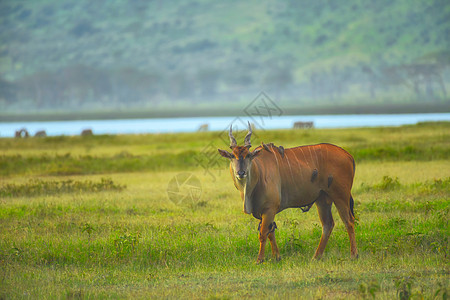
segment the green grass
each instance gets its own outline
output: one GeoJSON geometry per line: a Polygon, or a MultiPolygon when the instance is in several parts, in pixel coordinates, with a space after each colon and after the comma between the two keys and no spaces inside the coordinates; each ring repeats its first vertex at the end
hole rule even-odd
{"type": "Polygon", "coordinates": [[[352,153],[365,149],[389,147],[400,150],[395,156],[375,155],[358,158],[353,192],[357,219],[356,235],[360,258],[351,261],[348,238],[337,212],[333,207],[336,225],[321,261],[310,261],[320,238],[321,228],[316,209],[304,214],[295,208],[277,214],[277,239],[282,257],[280,262],[271,259],[270,250],[264,265],[255,264],[258,250],[257,220],[242,213],[242,203],[233,185],[225,161],[211,169],[214,178],[199,166],[174,159],[173,165],[163,159],[159,167],[111,169],[117,153],[125,151],[139,162],[158,155],[199,154],[218,133],[130,136],[96,136],[86,139],[72,137],[21,140],[0,138],[0,148],[4,156],[20,155],[31,167],[14,169],[6,165],[8,171],[1,174],[0,188],[23,191],[0,197],[0,298],[195,298],[218,299],[241,298],[325,298],[356,299],[373,298],[389,299],[410,296],[428,299],[443,299],[448,295],[449,259],[450,166],[448,134],[450,125],[446,123],[429,124],[396,128],[278,131],[260,132],[258,138],[290,146],[314,142],[332,142],[343,146],[352,153]],[[188,171],[198,177],[203,187],[200,201],[175,204],[168,199],[166,190],[169,182],[178,173],[188,171]],[[65,169],[75,161],[82,161],[85,155],[92,155],[95,173],[87,167],[75,175],[56,175],[45,170],[44,165],[58,165],[65,169]],[[39,193],[29,192],[35,184],[48,187],[49,192],[39,193]],[[64,181],[84,188],[72,190],[59,190],[64,181]],[[49,158],[45,163],[34,165],[28,162],[40,159],[45,153],[49,158]],[[401,149],[412,147],[421,151],[402,153],[401,149]],[[69,151],[71,160],[56,158],[69,151]],[[427,149],[440,149],[436,155],[427,149]]]}
{"type": "MultiPolygon", "coordinates": [[[[124,172],[168,171],[195,170],[199,164],[205,163],[205,154],[209,154],[206,161],[220,169],[226,169],[226,162],[216,155],[216,149],[229,147],[220,137],[226,138],[226,134],[215,132],[206,133],[127,135],[107,135],[88,137],[55,137],[20,139],[0,139],[0,176],[29,175],[71,175],[104,174],[124,172]]],[[[289,147],[324,142],[336,143],[351,152],[357,162],[368,161],[421,161],[444,160],[450,157],[450,147],[448,147],[450,136],[448,121],[438,123],[425,123],[414,126],[336,130],[282,130],[257,133],[253,140],[254,145],[269,141],[289,147]]]]}

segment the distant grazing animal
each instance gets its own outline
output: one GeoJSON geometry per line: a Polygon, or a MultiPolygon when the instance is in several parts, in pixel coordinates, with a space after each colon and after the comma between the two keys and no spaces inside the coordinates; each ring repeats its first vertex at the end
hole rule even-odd
{"type": "Polygon", "coordinates": [[[312,128],[314,127],[314,123],[310,121],[311,122],[304,122],[298,121],[300,122],[295,122],[293,128],[295,129],[308,128],[312,128]]]}
{"type": "Polygon", "coordinates": [[[23,138],[21,137],[28,138],[30,136],[28,131],[24,128],[21,129],[17,131],[15,131],[15,137],[18,138],[23,138]]]}
{"type": "Polygon", "coordinates": [[[45,130],[40,130],[42,131],[38,131],[35,133],[35,137],[46,137],[47,135],[45,130]]]}
{"type": "Polygon", "coordinates": [[[274,220],[276,214],[287,208],[301,208],[305,213],[316,203],[322,227],[322,237],[313,258],[321,258],[334,225],[331,209],[334,203],[349,235],[351,257],[358,257],[354,228],[355,224],[353,208],[354,203],[351,192],[355,169],[354,157],[340,147],[330,144],[311,145],[285,149],[281,146],[278,147],[272,144],[263,144],[250,152],[252,130],[249,124],[249,131],[245,138],[245,146],[238,146],[231,127],[229,132],[231,153],[225,150],[217,149],[223,157],[230,159],[230,172],[235,186],[240,192],[244,205],[244,212],[252,215],[261,221],[259,227],[259,235],[260,247],[257,262],[261,264],[264,260],[265,245],[268,237],[271,244],[273,254],[276,259],[280,260],[280,255],[275,238],[276,224],[274,220]]]}
{"type": "Polygon", "coordinates": [[[85,129],[81,132],[81,136],[92,136],[93,134],[93,133],[92,129],[85,129]]]}
{"type": "Polygon", "coordinates": [[[207,124],[203,124],[199,126],[198,130],[199,132],[204,131],[208,131],[209,127],[209,125],[207,124]]]}

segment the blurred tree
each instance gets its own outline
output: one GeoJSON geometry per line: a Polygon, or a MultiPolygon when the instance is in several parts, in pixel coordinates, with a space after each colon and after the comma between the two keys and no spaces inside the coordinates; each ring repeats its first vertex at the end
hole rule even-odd
{"type": "Polygon", "coordinates": [[[69,31],[70,34],[78,38],[79,38],[85,35],[89,35],[94,33],[97,31],[94,27],[91,22],[86,20],[81,20],[83,21],[80,21],[72,27],[69,31]]]}
{"type": "Polygon", "coordinates": [[[364,74],[366,74],[368,83],[369,89],[370,98],[373,99],[376,97],[376,88],[378,84],[378,80],[377,76],[373,70],[369,65],[363,64],[365,65],[362,65],[361,69],[364,74]]]}
{"type": "Polygon", "coordinates": [[[213,69],[200,69],[197,74],[197,78],[198,84],[200,88],[200,94],[203,96],[211,96],[217,93],[218,86],[220,75],[221,75],[219,70],[213,69]]]}
{"type": "Polygon", "coordinates": [[[293,82],[292,68],[291,65],[286,65],[278,67],[277,66],[268,70],[269,71],[265,76],[263,80],[265,86],[274,91],[276,99],[279,99],[281,94],[283,90],[285,90],[287,86],[291,85],[293,82]]]}
{"type": "Polygon", "coordinates": [[[194,85],[192,81],[192,77],[184,73],[178,72],[168,78],[166,93],[167,92],[168,97],[174,100],[186,99],[192,97],[194,94],[194,85]]]}
{"type": "Polygon", "coordinates": [[[64,90],[64,84],[59,76],[57,76],[54,72],[42,71],[23,78],[17,82],[18,92],[18,96],[22,99],[30,100],[38,108],[51,108],[62,107],[61,103],[64,98],[63,96],[64,90]]]}
{"type": "Polygon", "coordinates": [[[79,64],[70,66],[63,69],[59,74],[62,81],[62,87],[64,90],[64,99],[73,105],[82,106],[88,103],[97,101],[103,97],[110,97],[111,93],[111,87],[109,75],[107,72],[91,67],[79,64]]]}
{"type": "Polygon", "coordinates": [[[123,68],[114,72],[112,76],[112,93],[114,98],[118,101],[123,103],[134,104],[157,99],[156,95],[162,92],[162,81],[161,77],[157,72],[151,73],[147,73],[134,68],[123,68]]]}
{"type": "Polygon", "coordinates": [[[7,103],[12,103],[16,101],[17,97],[17,93],[15,84],[12,83],[0,76],[0,99],[4,100],[7,103]]]}

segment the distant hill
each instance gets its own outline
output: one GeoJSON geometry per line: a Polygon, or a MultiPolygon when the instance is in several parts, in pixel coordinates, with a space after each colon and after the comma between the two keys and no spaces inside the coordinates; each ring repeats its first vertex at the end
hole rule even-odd
{"type": "Polygon", "coordinates": [[[416,102],[449,103],[450,63],[450,2],[446,0],[416,1],[412,0],[342,1],[222,1],[200,0],[176,1],[148,0],[110,1],[67,0],[13,1],[2,0],[0,6],[0,110],[15,112],[29,108],[34,111],[66,109],[89,110],[115,109],[220,108],[225,106],[242,107],[262,90],[287,105],[355,105],[392,103],[407,104],[416,102]]]}

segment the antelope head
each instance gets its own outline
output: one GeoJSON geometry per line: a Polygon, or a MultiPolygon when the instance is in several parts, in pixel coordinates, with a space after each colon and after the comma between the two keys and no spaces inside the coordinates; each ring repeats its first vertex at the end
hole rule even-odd
{"type": "Polygon", "coordinates": [[[229,134],[230,140],[230,147],[232,151],[231,153],[225,150],[218,149],[220,155],[231,160],[231,166],[234,176],[240,181],[246,179],[249,173],[252,159],[258,155],[261,149],[256,149],[252,152],[250,151],[251,145],[251,141],[252,129],[249,122],[248,125],[248,132],[244,140],[244,146],[238,146],[235,138],[232,133],[232,126],[230,126],[229,134]]]}

